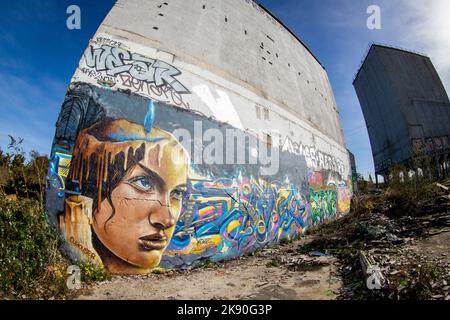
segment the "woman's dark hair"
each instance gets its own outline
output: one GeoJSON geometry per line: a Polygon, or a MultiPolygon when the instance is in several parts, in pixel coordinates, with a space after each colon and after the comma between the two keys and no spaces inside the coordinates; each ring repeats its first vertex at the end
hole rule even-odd
{"type": "MultiPolygon", "coordinates": [[[[115,214],[115,208],[112,201],[112,192],[123,179],[138,163],[144,159],[145,153],[145,143],[143,143],[135,150],[131,147],[114,155],[110,153],[101,155],[97,153],[90,155],[87,162],[75,157],[84,157],[83,152],[75,153],[72,161],[75,165],[71,166],[69,177],[81,177],[80,192],[83,196],[90,197],[93,201],[93,217],[95,220],[95,214],[101,202],[106,198],[113,209],[112,214],[105,223],[106,224],[115,214]],[[104,174],[99,174],[99,169],[104,174]],[[127,157],[124,156],[127,151],[127,157]]],[[[107,141],[113,143],[118,141],[108,141],[102,129],[107,127],[114,120],[110,119],[103,120],[86,131],[100,141],[107,141]]]]}

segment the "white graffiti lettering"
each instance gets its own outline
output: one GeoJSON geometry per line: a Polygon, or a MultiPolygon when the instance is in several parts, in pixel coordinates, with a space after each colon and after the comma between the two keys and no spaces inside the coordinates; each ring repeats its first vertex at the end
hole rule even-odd
{"type": "Polygon", "coordinates": [[[326,170],[330,170],[338,173],[342,175],[345,173],[345,169],[344,162],[340,160],[333,156],[324,153],[318,150],[312,146],[304,146],[303,144],[292,141],[288,136],[282,146],[282,152],[288,152],[305,157],[308,167],[313,168],[326,170]]]}
{"type": "Polygon", "coordinates": [[[106,72],[107,76],[115,77],[124,74],[128,74],[135,79],[149,83],[154,83],[157,87],[167,85],[174,89],[177,93],[189,93],[189,90],[180,83],[175,77],[181,74],[179,70],[173,66],[160,60],[148,58],[136,53],[132,53],[125,49],[108,45],[104,45],[96,48],[91,44],[84,55],[85,61],[87,66],[99,72],[106,72]]]}

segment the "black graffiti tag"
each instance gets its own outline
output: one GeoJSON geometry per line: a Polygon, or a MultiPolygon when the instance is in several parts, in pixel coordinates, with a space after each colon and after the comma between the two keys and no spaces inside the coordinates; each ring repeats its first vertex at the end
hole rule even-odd
{"type": "Polygon", "coordinates": [[[190,93],[188,89],[181,84],[175,77],[181,74],[179,70],[173,66],[160,60],[148,58],[136,53],[132,53],[122,48],[112,47],[107,45],[103,45],[99,48],[94,48],[91,44],[84,55],[87,66],[93,68],[97,71],[105,71],[108,76],[115,76],[126,73],[130,75],[135,79],[149,83],[153,83],[157,86],[170,85],[177,93],[190,93]]]}

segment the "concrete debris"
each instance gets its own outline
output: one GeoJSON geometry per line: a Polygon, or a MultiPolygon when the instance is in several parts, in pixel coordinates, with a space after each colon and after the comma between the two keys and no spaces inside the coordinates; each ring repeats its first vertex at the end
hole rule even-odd
{"type": "Polygon", "coordinates": [[[408,299],[445,299],[450,293],[448,286],[450,279],[449,267],[450,235],[450,200],[438,196],[416,202],[398,195],[393,192],[377,190],[370,193],[355,197],[353,205],[354,210],[348,215],[339,220],[318,228],[311,234],[315,239],[300,251],[305,253],[316,251],[321,252],[325,250],[338,258],[341,264],[340,273],[344,284],[338,299],[393,299],[397,300],[408,299]],[[375,288],[374,283],[373,269],[377,272],[381,285],[379,289],[375,288]]]}
{"type": "Polygon", "coordinates": [[[443,185],[439,183],[436,183],[436,185],[446,191],[449,191],[450,189],[450,188],[443,185]]]}
{"type": "Polygon", "coordinates": [[[373,257],[369,254],[364,252],[365,251],[360,251],[359,255],[360,259],[361,266],[366,284],[371,283],[375,287],[379,287],[376,289],[381,289],[387,285],[387,281],[373,257]]]}
{"type": "Polygon", "coordinates": [[[318,257],[325,256],[328,254],[324,253],[323,253],[319,251],[312,251],[308,254],[313,257],[318,257]]]}

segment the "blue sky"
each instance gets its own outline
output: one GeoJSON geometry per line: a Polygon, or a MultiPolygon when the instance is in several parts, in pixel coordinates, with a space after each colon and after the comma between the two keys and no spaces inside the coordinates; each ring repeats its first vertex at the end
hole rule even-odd
{"type": "MultiPolygon", "coordinates": [[[[356,156],[358,171],[367,176],[369,172],[374,172],[370,145],[364,120],[352,83],[353,78],[370,43],[379,42],[422,52],[430,56],[440,74],[446,88],[450,90],[450,0],[260,0],[262,4],[270,10],[304,41],[326,68],[335,94],[343,125],[346,141],[349,148],[356,156]],[[370,30],[366,27],[367,7],[375,3],[381,8],[382,30],[370,30]]],[[[24,138],[24,148],[27,152],[34,149],[42,153],[49,153],[59,110],[71,77],[88,42],[115,1],[111,0],[46,0],[16,0],[3,3],[0,24],[0,147],[5,150],[9,141],[8,134],[24,138]],[[67,30],[66,25],[66,9],[71,3],[81,7],[81,30],[67,30]]]]}

